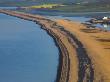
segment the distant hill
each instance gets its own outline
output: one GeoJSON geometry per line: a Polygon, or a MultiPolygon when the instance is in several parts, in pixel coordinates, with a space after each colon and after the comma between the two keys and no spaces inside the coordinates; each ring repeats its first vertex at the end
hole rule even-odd
{"type": "Polygon", "coordinates": [[[0,6],[30,6],[35,5],[44,4],[47,3],[45,4],[50,3],[67,3],[74,2],[74,0],[0,0],[0,6]]]}
{"type": "Polygon", "coordinates": [[[38,5],[36,4],[40,5],[38,4],[52,3],[58,3],[56,4],[60,3],[64,4],[77,3],[110,3],[110,0],[0,0],[0,6],[27,6],[38,5]]]}
{"type": "Polygon", "coordinates": [[[58,7],[51,9],[54,10],[63,11],[68,12],[66,11],[71,12],[83,12],[84,10],[84,12],[88,11],[86,12],[91,11],[110,11],[110,0],[0,0],[0,6],[31,6],[45,4],[59,4],[68,5],[63,7],[58,7]]]}
{"type": "MultiPolygon", "coordinates": [[[[70,5],[64,6],[64,7],[57,7],[52,9],[53,10],[61,11],[61,12],[107,12],[110,11],[110,0],[107,1],[107,0],[97,0],[97,1],[88,2],[86,1],[84,2],[82,1],[82,2],[78,2],[76,3],[75,4],[73,3],[73,4],[69,4],[70,5]]],[[[88,0],[89,1],[89,0],[88,0]]]]}

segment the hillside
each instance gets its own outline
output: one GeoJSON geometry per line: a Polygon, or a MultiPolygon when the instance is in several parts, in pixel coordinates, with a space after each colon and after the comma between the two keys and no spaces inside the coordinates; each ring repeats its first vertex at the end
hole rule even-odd
{"type": "Polygon", "coordinates": [[[67,3],[74,2],[74,0],[0,0],[0,6],[28,6],[37,5],[51,3],[67,3]]]}
{"type": "Polygon", "coordinates": [[[0,6],[27,6],[25,7],[32,6],[40,5],[45,4],[43,5],[48,4],[62,4],[67,6],[60,6],[48,9],[50,8],[47,9],[49,10],[62,11],[60,12],[64,11],[62,12],[84,12],[99,11],[110,11],[110,0],[0,0],[0,6]]]}
{"type": "Polygon", "coordinates": [[[58,3],[56,4],[61,3],[65,4],[76,3],[80,3],[78,2],[83,3],[87,3],[100,2],[110,2],[110,0],[0,0],[0,6],[29,6],[36,5],[43,4],[47,3],[45,4],[50,3],[58,3]]]}
{"type": "Polygon", "coordinates": [[[70,4],[66,6],[62,7],[57,7],[52,9],[52,10],[56,10],[66,12],[94,12],[92,11],[96,12],[100,12],[104,11],[107,12],[105,11],[110,11],[110,2],[107,2],[103,1],[105,2],[101,1],[103,2],[99,2],[85,3],[80,3],[82,2],[74,4],[70,4]]]}

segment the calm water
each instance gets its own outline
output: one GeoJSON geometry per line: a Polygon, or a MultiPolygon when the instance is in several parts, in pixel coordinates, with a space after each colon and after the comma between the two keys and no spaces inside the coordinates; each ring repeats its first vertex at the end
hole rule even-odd
{"type": "Polygon", "coordinates": [[[28,21],[13,17],[2,14],[0,14],[0,82],[54,82],[54,81],[56,78],[57,69],[58,65],[58,58],[59,52],[57,47],[56,47],[54,42],[52,38],[43,30],[39,28],[40,26],[30,21],[28,21]]]}
{"type": "MultiPolygon", "coordinates": [[[[45,16],[48,17],[48,18],[53,20],[60,19],[64,19],[78,22],[82,23],[86,23],[86,21],[90,20],[92,17],[78,16],[68,16],[70,17],[64,16],[45,16]]],[[[97,27],[95,28],[99,28],[110,31],[110,24],[92,24],[92,25],[97,27]]]]}
{"type": "Polygon", "coordinates": [[[0,7],[0,9],[7,9],[14,10],[18,7],[0,7]]]}
{"type": "Polygon", "coordinates": [[[48,17],[48,18],[53,20],[60,19],[64,19],[74,21],[84,23],[84,22],[89,20],[91,19],[87,17],[83,17],[77,16],[79,17],[74,16],[70,17],[72,16],[69,17],[65,16],[45,16],[48,17]]]}
{"type": "Polygon", "coordinates": [[[110,31],[110,24],[92,24],[97,27],[95,28],[99,28],[110,31]]]}
{"type": "MultiPolygon", "coordinates": [[[[65,12],[53,11],[55,10],[51,11],[45,10],[39,10],[34,9],[30,10],[18,10],[21,11],[29,13],[34,14],[44,15],[51,19],[55,20],[56,19],[65,19],[79,22],[84,23],[86,22],[84,21],[87,21],[91,19],[91,18],[102,17],[106,16],[110,17],[110,12],[75,12],[69,13],[71,12],[67,13],[69,12],[65,12]],[[50,13],[51,12],[53,13],[50,13]]],[[[95,28],[101,28],[102,29],[109,30],[110,32],[110,23],[109,25],[105,24],[107,25],[103,24],[105,25],[101,24],[95,24],[93,25],[97,27],[95,28]]]]}

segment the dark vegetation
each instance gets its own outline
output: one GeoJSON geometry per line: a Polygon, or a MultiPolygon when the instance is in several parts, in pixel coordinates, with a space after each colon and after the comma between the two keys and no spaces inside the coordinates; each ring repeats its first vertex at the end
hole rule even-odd
{"type": "Polygon", "coordinates": [[[52,3],[63,4],[67,6],[58,7],[55,7],[51,9],[47,9],[50,10],[52,10],[64,12],[105,12],[110,11],[110,0],[0,0],[0,6],[29,6],[36,5],[45,4],[52,3]]]}
{"type": "Polygon", "coordinates": [[[110,11],[110,2],[106,3],[102,2],[96,2],[92,3],[84,3],[86,4],[80,3],[76,3],[78,4],[72,3],[68,5],[63,7],[57,7],[52,9],[55,10],[66,12],[106,12],[110,11]]]}

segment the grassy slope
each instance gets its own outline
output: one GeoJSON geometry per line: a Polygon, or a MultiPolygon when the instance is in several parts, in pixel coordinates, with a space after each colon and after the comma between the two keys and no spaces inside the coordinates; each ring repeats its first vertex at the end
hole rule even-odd
{"type": "Polygon", "coordinates": [[[81,4],[77,5],[79,4],[75,5],[77,4],[69,5],[68,5],[64,7],[59,7],[53,8],[53,10],[57,10],[65,12],[87,12],[100,11],[110,11],[110,5],[109,4],[105,4],[101,3],[103,4],[99,3],[101,4],[93,3],[91,4],[81,4]]]}
{"type": "MultiPolygon", "coordinates": [[[[33,1],[29,0],[31,1],[21,1],[23,2],[18,1],[12,2],[14,1],[10,2],[9,1],[7,2],[2,2],[4,1],[0,2],[0,6],[29,6],[43,4],[45,3],[46,4],[50,3],[48,4],[55,3],[55,4],[59,3],[57,4],[62,3],[66,3],[64,5],[66,4],[67,6],[60,6],[52,8],[52,9],[50,7],[50,10],[55,10],[66,12],[86,12],[101,11],[110,11],[110,0],[100,0],[101,1],[97,3],[97,2],[92,3],[90,2],[87,4],[78,4],[80,5],[76,4],[73,4],[69,2],[67,4],[66,0],[65,0],[61,2],[57,1],[58,2],[52,2],[51,0],[51,2],[48,0],[45,2],[46,1],[43,2],[39,0],[40,1],[33,1]],[[105,2],[107,3],[104,3],[105,2]]],[[[76,1],[82,2],[82,0],[81,1],[79,0],[76,1]]],[[[70,1],[72,0],[68,0],[70,1]]],[[[97,1],[99,0],[97,0],[95,0],[97,1]]]]}
{"type": "Polygon", "coordinates": [[[64,6],[60,4],[43,4],[41,5],[30,6],[29,8],[51,8],[60,6],[64,6]]]}

